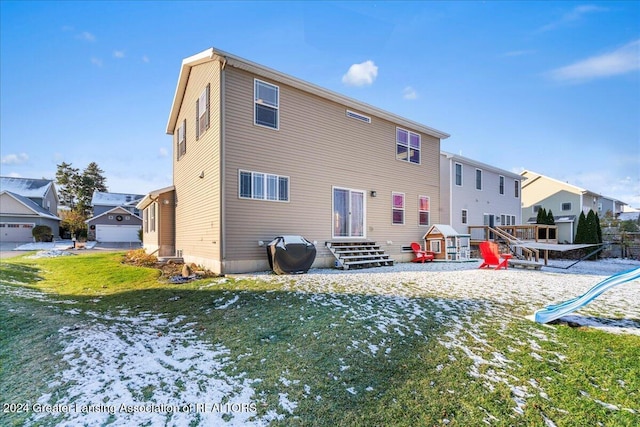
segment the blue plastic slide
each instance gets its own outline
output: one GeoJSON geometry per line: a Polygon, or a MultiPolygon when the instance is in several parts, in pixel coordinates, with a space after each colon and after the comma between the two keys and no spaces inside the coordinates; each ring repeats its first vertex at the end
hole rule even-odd
{"type": "Polygon", "coordinates": [[[630,270],[616,274],[602,281],[594,286],[582,295],[559,304],[548,306],[535,312],[534,317],[535,321],[539,323],[548,323],[574,311],[588,304],[604,292],[611,288],[624,283],[640,279],[640,268],[630,270]]]}

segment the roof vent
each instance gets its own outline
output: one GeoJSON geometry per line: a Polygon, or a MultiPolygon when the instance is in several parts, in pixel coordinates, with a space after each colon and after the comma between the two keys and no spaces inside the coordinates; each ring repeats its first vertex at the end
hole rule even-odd
{"type": "Polygon", "coordinates": [[[366,123],[371,123],[371,118],[355,112],[348,110],[346,110],[346,116],[352,118],[362,121],[366,123]]]}

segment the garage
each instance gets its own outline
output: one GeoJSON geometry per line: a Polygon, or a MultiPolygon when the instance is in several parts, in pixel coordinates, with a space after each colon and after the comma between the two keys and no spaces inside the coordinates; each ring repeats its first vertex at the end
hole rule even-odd
{"type": "Polygon", "coordinates": [[[139,242],[138,231],[142,227],[135,225],[96,225],[96,240],[99,242],[139,242]]]}
{"type": "Polygon", "coordinates": [[[0,239],[4,242],[33,242],[32,230],[36,224],[30,223],[0,223],[0,239]]]}

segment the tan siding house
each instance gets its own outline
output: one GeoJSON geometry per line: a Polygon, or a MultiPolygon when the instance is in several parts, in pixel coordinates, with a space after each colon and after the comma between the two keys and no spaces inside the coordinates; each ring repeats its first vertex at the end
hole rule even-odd
{"type": "MultiPolygon", "coordinates": [[[[248,272],[268,269],[265,244],[280,235],[301,235],[316,244],[317,256],[314,266],[331,266],[335,260],[324,244],[330,241],[358,240],[377,241],[395,261],[410,260],[412,253],[402,248],[422,237],[430,225],[440,221],[439,155],[441,139],[448,138],[447,134],[223,52],[211,49],[183,61],[167,129],[174,139],[175,235],[175,255],[220,273],[248,272]]],[[[165,238],[145,231],[144,247],[150,251],[157,250],[165,238]],[[147,235],[154,240],[148,244],[147,235]]],[[[147,211],[153,198],[147,197],[138,207],[147,211]]]]}

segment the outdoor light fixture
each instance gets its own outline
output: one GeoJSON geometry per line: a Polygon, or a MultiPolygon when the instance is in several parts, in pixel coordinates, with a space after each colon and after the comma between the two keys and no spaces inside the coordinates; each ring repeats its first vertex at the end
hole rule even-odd
{"type": "Polygon", "coordinates": [[[375,190],[371,190],[370,192],[370,196],[372,197],[376,197],[377,196],[377,192],[375,190]]]}

